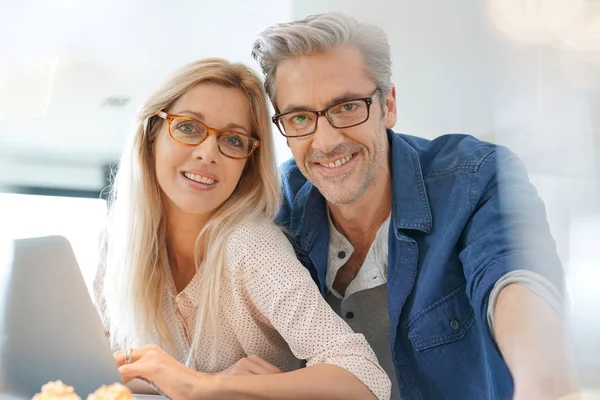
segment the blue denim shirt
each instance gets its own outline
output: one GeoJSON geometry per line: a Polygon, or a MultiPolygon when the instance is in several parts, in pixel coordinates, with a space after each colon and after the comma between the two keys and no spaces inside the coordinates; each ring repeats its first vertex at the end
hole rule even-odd
{"type": "MultiPolygon", "coordinates": [[[[521,269],[531,270],[547,278],[562,292],[562,269],[546,219],[544,206],[519,159],[506,148],[481,141],[466,135],[444,135],[432,141],[388,131],[393,192],[389,236],[387,291],[390,322],[390,346],[402,399],[510,399],[513,392],[512,377],[495,343],[487,323],[487,312],[489,295],[496,281],[510,271],[521,269]]],[[[316,188],[304,178],[293,159],[283,165],[284,202],[277,220],[287,231],[300,259],[324,294],[329,237],[325,199],[316,188]]]]}

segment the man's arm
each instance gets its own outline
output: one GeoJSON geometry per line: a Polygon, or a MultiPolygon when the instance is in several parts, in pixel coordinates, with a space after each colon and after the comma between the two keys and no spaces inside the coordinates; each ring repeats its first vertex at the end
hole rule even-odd
{"type": "Polygon", "coordinates": [[[497,147],[482,158],[477,166],[471,188],[472,216],[463,233],[463,248],[460,254],[467,280],[467,293],[476,312],[476,316],[484,334],[484,342],[489,360],[503,358],[513,378],[516,399],[554,399],[575,391],[576,385],[572,354],[563,317],[546,301],[522,284],[513,284],[506,286],[499,292],[495,302],[490,297],[496,284],[514,271],[529,271],[546,279],[562,296],[564,285],[562,268],[546,218],[544,205],[528,178],[526,170],[518,158],[505,148],[497,147]],[[488,325],[488,307],[493,309],[494,327],[488,325]]]}
{"type": "Polygon", "coordinates": [[[524,400],[555,399],[576,392],[578,388],[572,349],[569,342],[566,326],[563,317],[558,313],[544,300],[521,284],[511,284],[500,291],[495,307],[495,335],[497,345],[513,376],[515,387],[514,399],[524,400]]]}

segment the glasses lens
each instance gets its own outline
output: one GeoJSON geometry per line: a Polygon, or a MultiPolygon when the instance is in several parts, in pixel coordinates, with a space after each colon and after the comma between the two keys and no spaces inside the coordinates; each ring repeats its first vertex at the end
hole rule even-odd
{"type": "Polygon", "coordinates": [[[172,121],[171,126],[171,133],[175,139],[181,142],[189,144],[195,144],[200,142],[205,137],[207,130],[205,126],[198,122],[190,119],[178,117],[172,121]]]}
{"type": "Polygon", "coordinates": [[[286,136],[300,136],[312,133],[314,131],[316,120],[316,114],[311,112],[303,111],[295,112],[282,115],[279,119],[279,124],[283,129],[286,136]]]}
{"type": "Polygon", "coordinates": [[[342,128],[359,124],[365,122],[368,118],[368,107],[365,101],[361,100],[349,101],[336,105],[329,109],[327,113],[335,127],[342,128]]]}
{"type": "Polygon", "coordinates": [[[238,158],[243,158],[249,155],[252,150],[254,146],[254,140],[247,136],[237,133],[231,132],[227,132],[220,135],[219,142],[219,147],[222,153],[231,157],[238,158]]]}

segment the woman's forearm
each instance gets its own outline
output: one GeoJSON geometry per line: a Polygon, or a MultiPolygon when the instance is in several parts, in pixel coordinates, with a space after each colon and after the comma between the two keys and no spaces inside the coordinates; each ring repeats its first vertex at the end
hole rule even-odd
{"type": "MultiPolygon", "coordinates": [[[[321,399],[339,399],[376,400],[377,398],[362,382],[346,369],[330,364],[321,364],[286,373],[265,375],[235,376],[216,376],[215,398],[224,398],[234,400],[240,399],[249,400],[259,399],[264,400],[271,399],[292,400],[308,399],[312,400],[321,399]]],[[[193,399],[202,399],[207,397],[199,390],[194,392],[193,399]]]]}

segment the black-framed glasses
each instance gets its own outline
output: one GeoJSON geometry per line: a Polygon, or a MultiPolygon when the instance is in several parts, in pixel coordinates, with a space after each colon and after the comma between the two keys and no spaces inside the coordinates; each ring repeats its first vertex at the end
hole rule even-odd
{"type": "Polygon", "coordinates": [[[293,111],[275,114],[272,118],[273,123],[277,126],[282,135],[286,137],[303,137],[313,134],[317,129],[319,117],[324,115],[333,128],[347,128],[359,125],[367,121],[370,116],[370,108],[374,101],[380,89],[376,89],[372,95],[368,97],[347,100],[333,105],[320,111],[304,110],[293,111]]]}
{"type": "Polygon", "coordinates": [[[260,140],[243,133],[232,131],[223,131],[212,128],[197,119],[192,117],[170,114],[160,110],[156,115],[168,121],[170,137],[177,142],[185,145],[196,146],[200,144],[212,133],[217,135],[218,148],[219,152],[225,156],[236,159],[242,159],[250,157],[253,153],[260,145],[260,140]]]}

